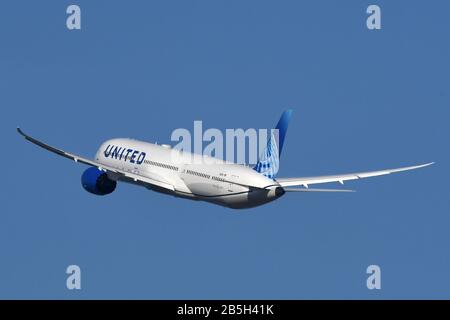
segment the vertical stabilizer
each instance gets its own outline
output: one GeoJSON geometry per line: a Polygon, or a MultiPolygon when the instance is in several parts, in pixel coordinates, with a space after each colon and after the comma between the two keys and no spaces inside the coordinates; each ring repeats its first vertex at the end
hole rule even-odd
{"type": "Polygon", "coordinates": [[[273,179],[278,171],[279,169],[279,160],[282,150],[287,130],[292,113],[291,109],[284,111],[275,129],[271,130],[271,134],[268,140],[267,147],[261,155],[259,160],[254,169],[258,172],[269,178],[273,179]]]}

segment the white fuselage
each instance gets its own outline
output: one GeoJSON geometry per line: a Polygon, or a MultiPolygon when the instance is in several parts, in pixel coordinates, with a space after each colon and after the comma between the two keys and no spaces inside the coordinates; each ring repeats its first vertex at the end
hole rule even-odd
{"type": "Polygon", "coordinates": [[[111,139],[101,145],[96,154],[96,159],[99,163],[149,178],[157,177],[161,180],[174,186],[174,191],[156,187],[152,187],[153,190],[195,200],[202,200],[233,208],[245,208],[257,206],[275,200],[285,193],[277,182],[264,176],[249,167],[228,162],[218,159],[176,150],[164,145],[158,145],[131,139],[111,139]]]}

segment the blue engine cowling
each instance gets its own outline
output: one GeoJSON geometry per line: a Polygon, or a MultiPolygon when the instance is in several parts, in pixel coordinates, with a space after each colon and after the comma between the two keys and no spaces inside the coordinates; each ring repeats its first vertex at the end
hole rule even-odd
{"type": "Polygon", "coordinates": [[[81,180],[83,188],[89,192],[98,195],[104,195],[112,193],[116,189],[117,182],[108,178],[107,173],[102,171],[95,167],[91,167],[86,169],[82,175],[81,180]]]}

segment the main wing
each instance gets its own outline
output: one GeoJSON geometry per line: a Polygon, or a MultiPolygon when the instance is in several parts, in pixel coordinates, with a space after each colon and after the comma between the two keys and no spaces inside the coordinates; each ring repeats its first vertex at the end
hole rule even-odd
{"type": "Polygon", "coordinates": [[[25,139],[47,150],[66,158],[91,166],[97,167],[101,170],[107,172],[109,175],[117,180],[131,181],[138,182],[144,185],[149,186],[155,186],[163,188],[168,190],[175,191],[174,186],[160,177],[154,174],[146,172],[146,176],[134,174],[134,173],[118,169],[110,166],[104,165],[95,161],[91,160],[69,153],[57,148],[53,147],[38,140],[26,134],[19,128],[17,128],[18,133],[22,135],[25,139]]]}
{"type": "Polygon", "coordinates": [[[309,177],[289,178],[280,178],[275,180],[283,187],[300,186],[309,187],[309,185],[326,183],[333,182],[339,182],[342,184],[346,181],[378,176],[404,171],[412,170],[428,166],[433,164],[435,162],[430,162],[430,163],[393,169],[388,169],[377,171],[344,174],[324,176],[309,177]]]}

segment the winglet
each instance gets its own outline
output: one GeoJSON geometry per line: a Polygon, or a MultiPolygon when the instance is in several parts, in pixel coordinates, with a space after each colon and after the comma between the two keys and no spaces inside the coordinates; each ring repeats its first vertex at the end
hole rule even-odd
{"type": "Polygon", "coordinates": [[[22,130],[21,131],[20,127],[17,127],[17,132],[21,135],[25,137],[26,137],[26,136],[22,130]]]}
{"type": "Polygon", "coordinates": [[[430,166],[431,165],[435,164],[435,162],[428,162],[430,163],[423,164],[422,167],[430,166]]]}

